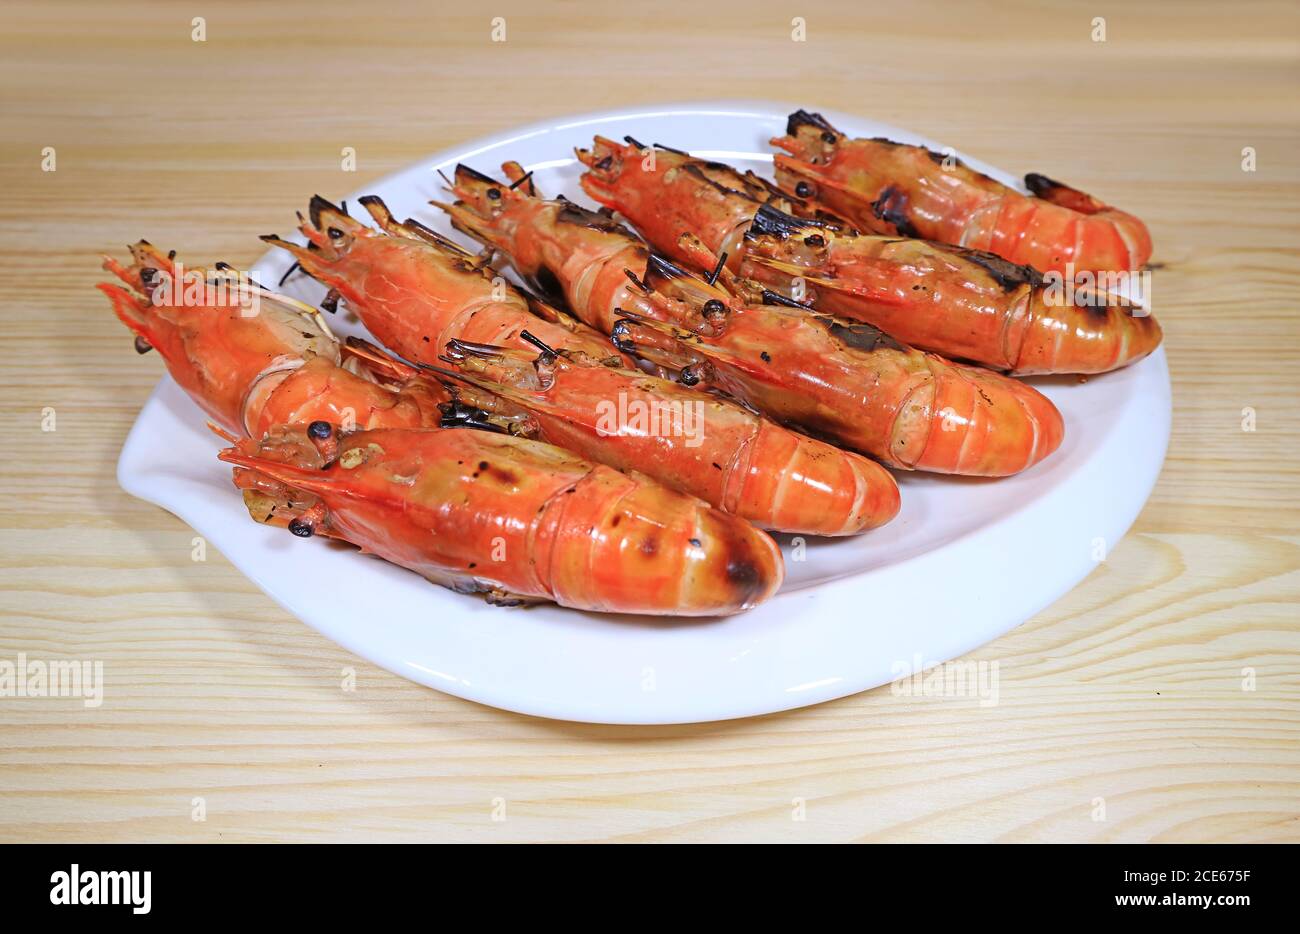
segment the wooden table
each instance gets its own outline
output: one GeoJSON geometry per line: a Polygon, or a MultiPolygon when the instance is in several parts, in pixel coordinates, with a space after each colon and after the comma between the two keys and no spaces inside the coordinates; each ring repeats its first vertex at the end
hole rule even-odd
{"type": "Polygon", "coordinates": [[[1300,15],[1293,3],[1165,4],[864,4],[748,2],[744,4],[496,4],[508,41],[492,43],[490,14],[415,2],[375,16],[380,6],[315,3],[206,4],[206,42],[193,41],[195,5],[9,3],[3,13],[0,279],[9,360],[1,371],[6,506],[0,524],[0,657],[102,659],[108,698],[97,710],[71,699],[0,698],[0,838],[7,840],[876,840],[1297,841],[1300,692],[1297,373],[1300,15]],[[288,616],[214,552],[191,561],[191,529],[118,489],[113,467],[124,436],[161,371],[156,357],[139,358],[97,292],[98,254],[143,236],[196,257],[246,263],[262,252],[254,234],[286,228],[286,214],[314,191],[337,195],[439,148],[546,116],[613,106],[721,97],[771,98],[866,114],[942,138],[998,166],[1055,174],[1145,217],[1157,242],[1156,296],[1174,380],[1174,433],[1163,477],[1137,525],[1087,581],[1051,608],[971,657],[1001,662],[1001,704],[897,698],[886,689],[792,713],[723,724],[634,729],[554,723],[500,712],[427,690],[368,665],[288,616]],[[341,147],[356,147],[358,175],[340,176],[341,147]],[[807,41],[791,41],[793,15],[805,18],[807,41]],[[346,667],[356,668],[357,690],[340,690],[346,667]],[[56,172],[41,171],[44,148],[54,148],[56,172]],[[1255,150],[1256,171],[1243,171],[1244,148],[1255,150]]]}

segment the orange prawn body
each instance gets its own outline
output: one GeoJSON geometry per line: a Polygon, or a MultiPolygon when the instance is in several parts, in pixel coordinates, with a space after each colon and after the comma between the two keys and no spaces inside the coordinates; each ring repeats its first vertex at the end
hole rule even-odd
{"type": "Polygon", "coordinates": [[[382,385],[342,366],[340,347],[315,310],[291,299],[253,286],[252,293],[219,290],[220,304],[186,304],[182,288],[159,289],[166,276],[184,281],[186,274],[172,258],[143,241],[132,247],[133,263],[127,267],[106,256],[103,264],[130,288],[106,283],[98,286],[109,298],[120,320],[137,335],[137,350],[158,349],[173,379],[223,430],[257,438],[273,426],[322,420],[366,427],[422,427],[439,424],[439,405],[450,398],[436,383],[421,379],[382,385]]]}
{"type": "MultiPolygon", "coordinates": [[[[771,530],[831,536],[858,533],[888,522],[899,512],[899,492],[891,475],[881,466],[863,457],[789,430],[727,399],[689,389],[668,380],[630,370],[599,365],[579,354],[545,351],[536,358],[518,351],[452,342],[445,358],[470,385],[489,392],[527,412],[539,429],[539,438],[614,467],[641,472],[671,488],[697,496],[726,512],[771,530]]],[[[492,409],[492,399],[473,395],[473,406],[492,409]]]]}
{"type": "Polygon", "coordinates": [[[322,534],[347,541],[458,592],[484,593],[491,603],[508,604],[546,600],[581,610],[695,616],[725,615],[741,611],[769,599],[784,578],[781,555],[773,540],[747,523],[641,477],[590,463],[562,449],[512,436],[465,429],[357,431],[332,440],[326,448],[302,430],[280,430],[259,441],[246,440],[220,454],[221,459],[236,466],[235,478],[256,518],[276,508],[297,513],[292,526],[298,535],[322,534]]]}
{"type": "MultiPolygon", "coordinates": [[[[719,388],[783,422],[898,467],[964,475],[1003,476],[1030,467],[1057,449],[1064,433],[1060,414],[1045,396],[1017,381],[906,348],[871,328],[810,311],[773,293],[754,293],[724,269],[713,284],[649,253],[624,227],[568,203],[541,200],[525,187],[508,189],[473,171],[457,170],[457,204],[444,206],[458,228],[508,255],[520,273],[558,285],[580,319],[613,333],[619,348],[719,388]]],[[[654,229],[673,237],[674,254],[698,267],[715,265],[712,254],[692,237],[680,238],[679,224],[689,217],[684,207],[676,220],[654,229]]],[[[733,213],[716,225],[714,231],[736,230],[733,213]]],[[[584,162],[599,163],[608,153],[579,153],[584,162]]],[[[523,177],[519,166],[507,164],[507,176],[523,177]]],[[[718,205],[703,191],[695,203],[718,205]]]]}
{"type": "Polygon", "coordinates": [[[861,236],[819,222],[797,219],[766,205],[759,209],[745,236],[744,272],[788,295],[795,288],[818,309],[871,324],[914,346],[1019,375],[1065,373],[1096,374],[1126,366],[1149,355],[1161,344],[1162,330],[1156,320],[1120,297],[1102,292],[1091,292],[1083,303],[1061,299],[1034,268],[1015,264],[993,254],[930,241],[884,236],[861,236]]]}
{"type": "Polygon", "coordinates": [[[771,142],[785,152],[774,157],[778,185],[800,197],[814,199],[865,231],[922,238],[993,253],[1016,264],[1029,265],[1043,272],[1109,273],[1138,270],[1150,260],[1153,245],[1146,225],[1136,217],[1107,205],[1086,194],[1035,173],[1024,178],[1033,195],[1022,194],[943,154],[885,139],[850,139],[819,115],[800,110],[789,116],[786,135],[771,142]]]}
{"type": "Polygon", "coordinates": [[[843,223],[819,219],[813,202],[777,193],[754,175],[670,151],[655,151],[655,170],[646,171],[640,150],[597,137],[593,150],[579,154],[590,169],[583,177],[584,190],[631,221],[655,248],[686,262],[692,261],[680,238],[685,230],[697,235],[710,250],[728,254],[728,267],[825,312],[874,325],[906,344],[1019,375],[1050,373],[1099,373],[1127,365],[1153,352],[1163,337],[1157,322],[1117,296],[1091,291],[1085,305],[1058,296],[1037,271],[986,252],[896,236],[858,236],[843,223]]]}
{"type": "Polygon", "coordinates": [[[291,252],[303,270],[343,298],[380,342],[410,360],[427,364],[436,363],[445,345],[453,339],[505,346],[527,346],[518,336],[525,328],[553,347],[579,350],[597,358],[618,358],[606,337],[568,318],[548,312],[547,318],[534,312],[525,296],[510,288],[482,260],[415,221],[397,222],[380,199],[371,196],[360,200],[381,227],[377,230],[360,223],[317,195],[311,202],[310,218],[299,228],[312,244],[311,249],[269,235],[262,239],[291,252]]]}

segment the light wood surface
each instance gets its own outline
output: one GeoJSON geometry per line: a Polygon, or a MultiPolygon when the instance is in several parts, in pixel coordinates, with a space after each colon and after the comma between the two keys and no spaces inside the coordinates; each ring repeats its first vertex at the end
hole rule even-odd
{"type": "Polygon", "coordinates": [[[1,16],[0,295],[8,354],[0,375],[6,505],[0,520],[0,657],[102,659],[108,697],[97,710],[70,699],[0,698],[0,840],[509,840],[1300,841],[1300,689],[1298,479],[1300,14],[1293,3],[965,4],[660,3],[440,5],[225,3],[7,3],[1,16]],[[1001,703],[895,697],[887,688],[793,713],[723,724],[634,729],[554,723],[505,713],[429,691],[368,665],[288,616],[216,554],[191,561],[191,531],[168,513],[126,496],[113,479],[119,446],[162,368],[155,356],[140,358],[97,292],[97,254],[142,236],[197,257],[247,263],[310,192],[337,195],[439,148],[546,116],[614,106],[720,97],[770,98],[871,115],[940,138],[998,166],[1059,176],[1145,217],[1157,243],[1155,291],[1174,380],[1174,435],[1162,479],[1136,526],[1089,579],[1051,608],[970,658],[1000,662],[1001,703]],[[357,148],[358,174],[340,174],[340,147],[357,148]],[[490,42],[491,16],[507,18],[507,42],[490,42]],[[191,41],[195,15],[206,16],[207,42],[191,41]],[[42,148],[55,147],[57,171],[41,172],[42,148]],[[807,42],[790,40],[794,16],[806,19],[807,42]],[[1093,42],[1093,17],[1106,16],[1106,42],[1093,42]],[[1243,147],[1256,150],[1257,171],[1242,171],[1243,147]],[[56,410],[57,431],[40,430],[45,408],[56,410]],[[356,668],[356,691],[340,689],[347,667],[356,668]],[[1241,430],[1245,407],[1255,410],[1256,431],[1241,430]]]}

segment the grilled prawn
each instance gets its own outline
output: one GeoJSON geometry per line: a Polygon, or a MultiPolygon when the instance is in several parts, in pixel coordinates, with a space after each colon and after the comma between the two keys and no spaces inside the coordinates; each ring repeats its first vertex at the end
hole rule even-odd
{"type": "Polygon", "coordinates": [[[555,350],[538,341],[540,353],[452,341],[444,358],[463,381],[491,395],[469,395],[470,409],[493,411],[504,418],[528,416],[539,426],[539,438],[614,467],[640,471],[670,487],[698,496],[719,508],[768,529],[829,536],[855,534],[884,524],[899,512],[899,492],[891,474],[873,461],[786,429],[725,398],[706,394],[642,372],[600,365],[578,352],[555,350]]]}
{"type": "MultiPolygon", "coordinates": [[[[128,285],[100,284],[142,353],[157,347],[172,377],[228,435],[250,435],[222,457],[240,467],[235,477],[252,517],[304,537],[318,533],[344,539],[462,592],[483,592],[492,603],[545,599],[584,609],[673,615],[713,615],[737,612],[769,598],[782,581],[783,567],[775,543],[750,525],[646,479],[586,462],[556,447],[509,434],[523,424],[518,418],[471,409],[415,370],[371,347],[347,353],[348,363],[317,310],[253,285],[250,292],[221,289],[195,303],[175,258],[142,241],[134,246],[129,267],[105,256],[105,266],[128,285]],[[466,425],[504,432],[438,429],[439,424],[466,425]],[[375,429],[353,432],[339,424],[375,429]]],[[[200,288],[213,272],[196,269],[200,288]]]]}
{"type": "Polygon", "coordinates": [[[231,268],[185,270],[169,255],[142,241],[131,247],[132,263],[126,266],[105,255],[103,265],[129,287],[104,282],[97,287],[108,296],[119,319],[136,334],[137,351],[158,350],[171,376],[216,423],[231,432],[258,438],[272,426],[323,420],[365,427],[423,427],[439,424],[439,405],[451,402],[442,387],[425,379],[397,380],[386,386],[378,373],[365,373],[356,363],[344,368],[338,344],[317,309],[240,280],[231,268]]]}
{"type": "Polygon", "coordinates": [[[221,453],[221,459],[236,466],[235,478],[255,516],[288,515],[297,534],[322,534],[347,541],[458,592],[484,593],[490,602],[508,604],[546,600],[577,609],[613,612],[702,616],[733,614],[762,602],[774,593],[784,577],[781,555],[774,541],[742,520],[641,477],[591,463],[561,449],[514,436],[474,430],[368,430],[318,440],[311,431],[281,429],[258,441],[246,440],[221,453]]]}
{"type": "Polygon", "coordinates": [[[1038,173],[1024,176],[1032,197],[1020,193],[942,154],[885,139],[852,139],[839,132],[820,115],[800,110],[789,116],[786,134],[771,141],[785,153],[774,156],[778,184],[800,197],[815,199],[866,231],[927,239],[990,252],[1017,264],[1030,265],[1044,272],[1066,272],[1068,264],[1077,272],[1122,272],[1140,269],[1152,256],[1151,236],[1142,220],[1038,173]]]}
{"type": "Polygon", "coordinates": [[[582,179],[583,188],[601,203],[627,217],[655,248],[686,262],[691,261],[680,239],[684,230],[696,234],[709,249],[727,254],[728,265],[786,295],[810,302],[820,310],[876,326],[906,344],[1018,374],[1103,372],[1129,364],[1151,353],[1161,341],[1160,325],[1125,301],[1099,290],[1076,293],[1083,303],[1064,299],[1036,271],[986,252],[895,236],[857,236],[845,224],[816,217],[816,206],[794,196],[786,197],[752,174],[669,150],[656,150],[652,169],[639,148],[598,137],[592,150],[578,153],[589,169],[582,179]]]}
{"type": "Polygon", "coordinates": [[[619,359],[606,337],[548,308],[533,306],[519,291],[510,288],[478,257],[414,220],[398,223],[379,197],[369,196],[360,200],[381,229],[367,227],[319,196],[315,196],[300,229],[311,245],[305,247],[268,234],[261,239],[290,252],[304,271],[331,288],[326,303],[333,304],[341,296],[380,342],[416,362],[434,364],[448,342],[454,339],[510,346],[526,346],[518,336],[525,328],[553,347],[580,350],[598,359],[619,359]]]}
{"type": "Polygon", "coordinates": [[[883,236],[859,236],[827,224],[784,214],[768,204],[759,209],[745,236],[745,272],[788,295],[796,291],[821,310],[872,324],[915,346],[1019,375],[1065,373],[1093,374],[1113,370],[1143,359],[1159,346],[1163,334],[1156,319],[1118,296],[1098,292],[1080,293],[1081,301],[1064,300],[1033,267],[1014,264],[993,254],[929,241],[883,236]]]}
{"type": "MultiPolygon", "coordinates": [[[[777,419],[902,468],[999,477],[1030,467],[1059,447],[1063,429],[1059,412],[1044,396],[1021,383],[978,368],[965,367],[904,347],[872,328],[812,312],[770,291],[756,291],[721,267],[699,241],[687,236],[678,252],[698,267],[714,267],[711,283],[651,253],[622,225],[563,200],[542,201],[529,183],[508,187],[461,165],[455,175],[456,205],[443,205],[458,228],[508,255],[521,275],[562,291],[575,313],[585,322],[614,334],[621,349],[683,372],[683,378],[715,386],[777,419]]],[[[513,162],[504,169],[517,184],[525,175],[513,162]]]]}

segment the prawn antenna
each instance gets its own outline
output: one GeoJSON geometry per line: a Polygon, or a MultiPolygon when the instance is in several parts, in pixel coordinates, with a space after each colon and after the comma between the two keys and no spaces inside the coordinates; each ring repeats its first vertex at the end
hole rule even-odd
{"type": "Polygon", "coordinates": [[[539,349],[545,357],[552,361],[558,357],[558,352],[540,339],[525,329],[519,334],[520,338],[539,349]]]}
{"type": "Polygon", "coordinates": [[[767,289],[763,289],[761,297],[764,305],[778,305],[812,311],[812,306],[802,303],[773,291],[767,289]]]}
{"type": "Polygon", "coordinates": [[[707,281],[710,286],[714,285],[722,270],[728,258],[728,254],[724,251],[720,256],[715,267],[707,278],[707,281]]]}
{"type": "Polygon", "coordinates": [[[301,271],[302,268],[298,262],[294,261],[278,282],[278,287],[283,287],[286,281],[293,275],[295,271],[301,271]]]}

